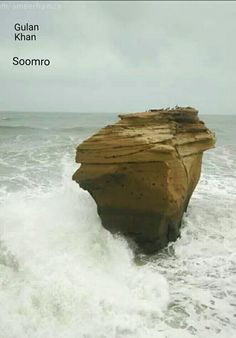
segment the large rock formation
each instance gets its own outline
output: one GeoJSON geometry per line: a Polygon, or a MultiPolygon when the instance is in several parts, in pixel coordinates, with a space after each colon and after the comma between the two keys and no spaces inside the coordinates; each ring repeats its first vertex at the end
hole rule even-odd
{"type": "Polygon", "coordinates": [[[118,232],[130,237],[146,252],[154,252],[163,247],[170,241],[176,240],[179,235],[179,230],[183,214],[187,207],[191,196],[200,176],[203,151],[214,147],[215,139],[214,135],[198,117],[198,111],[190,107],[183,108],[177,107],[173,109],[160,109],[139,113],[120,115],[120,121],[113,125],[107,126],[78,146],[75,160],[82,165],[73,175],[73,179],[92,195],[97,204],[98,213],[101,218],[103,226],[112,232],[118,232]]]}

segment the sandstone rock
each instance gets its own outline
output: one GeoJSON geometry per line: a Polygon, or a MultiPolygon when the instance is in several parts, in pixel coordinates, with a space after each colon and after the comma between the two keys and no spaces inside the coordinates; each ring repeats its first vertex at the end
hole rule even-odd
{"type": "Polygon", "coordinates": [[[97,204],[98,213],[101,218],[103,226],[112,232],[118,232],[133,239],[144,252],[154,252],[162,248],[170,241],[176,240],[179,235],[179,230],[183,214],[187,207],[191,196],[200,176],[203,151],[214,147],[215,141],[215,136],[198,117],[198,111],[190,107],[176,107],[172,109],[153,109],[146,112],[120,115],[120,121],[112,125],[107,126],[78,146],[75,160],[82,165],[73,175],[73,179],[92,195],[97,204]]]}

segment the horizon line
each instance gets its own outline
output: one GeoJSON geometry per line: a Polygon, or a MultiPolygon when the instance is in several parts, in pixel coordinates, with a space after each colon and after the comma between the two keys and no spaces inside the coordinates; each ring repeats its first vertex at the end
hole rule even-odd
{"type": "MultiPolygon", "coordinates": [[[[131,112],[129,111],[87,111],[45,111],[28,111],[4,110],[0,110],[0,114],[5,113],[22,113],[35,114],[40,113],[51,114],[49,113],[56,114],[98,114],[116,114],[125,113],[129,114],[131,112]]],[[[226,113],[204,113],[198,112],[200,116],[201,115],[217,115],[221,116],[223,115],[232,116],[236,116],[235,114],[229,113],[230,114],[226,113]]],[[[133,112],[135,113],[138,112],[134,110],[133,112]]],[[[144,111],[139,111],[142,112],[144,111]]]]}

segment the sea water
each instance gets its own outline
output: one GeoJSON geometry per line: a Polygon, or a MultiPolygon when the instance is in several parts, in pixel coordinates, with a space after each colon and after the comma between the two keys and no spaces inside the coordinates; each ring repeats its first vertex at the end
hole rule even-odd
{"type": "Polygon", "coordinates": [[[135,257],[124,238],[112,235],[102,227],[96,211],[96,205],[90,195],[70,178],[79,165],[74,162],[76,145],[103,126],[116,121],[116,114],[4,113],[0,114],[0,338],[143,338],[236,337],[236,177],[235,116],[203,116],[204,121],[217,135],[217,147],[205,153],[204,158],[201,179],[193,195],[182,225],[181,237],[154,257],[135,257]]]}

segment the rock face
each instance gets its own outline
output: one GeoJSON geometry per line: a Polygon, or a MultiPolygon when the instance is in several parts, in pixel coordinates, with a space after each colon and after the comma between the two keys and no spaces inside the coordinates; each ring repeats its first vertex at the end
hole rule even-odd
{"type": "Polygon", "coordinates": [[[97,203],[97,209],[104,227],[113,233],[118,232],[133,239],[144,252],[151,253],[163,248],[168,242],[176,240],[179,235],[179,231],[183,214],[187,207],[192,194],[200,176],[203,151],[214,147],[215,141],[215,136],[198,117],[198,111],[190,107],[183,108],[177,107],[173,109],[166,109],[150,110],[146,112],[120,115],[120,121],[112,125],[107,126],[78,146],[75,161],[82,164],[73,176],[74,180],[79,183],[81,187],[89,192],[97,203]]]}

